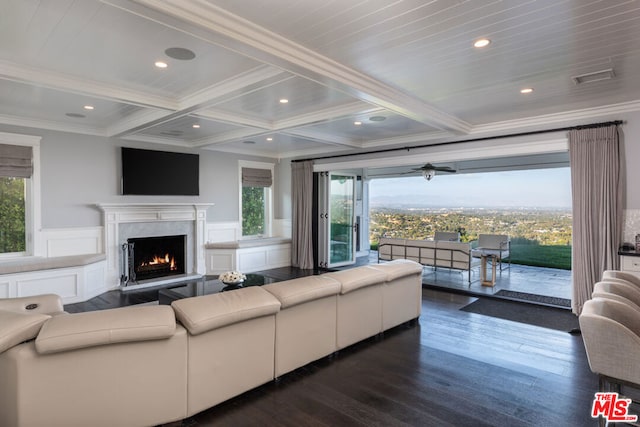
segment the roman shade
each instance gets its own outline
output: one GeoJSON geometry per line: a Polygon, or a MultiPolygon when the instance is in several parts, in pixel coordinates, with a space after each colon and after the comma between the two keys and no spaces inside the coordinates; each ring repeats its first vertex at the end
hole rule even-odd
{"type": "Polygon", "coordinates": [[[0,177],[7,177],[30,178],[33,172],[32,157],[32,147],[28,146],[22,146],[6,144],[0,144],[0,177]]]}
{"type": "Polygon", "coordinates": [[[270,187],[272,184],[272,175],[270,169],[248,168],[242,167],[242,187],[270,187]]]}

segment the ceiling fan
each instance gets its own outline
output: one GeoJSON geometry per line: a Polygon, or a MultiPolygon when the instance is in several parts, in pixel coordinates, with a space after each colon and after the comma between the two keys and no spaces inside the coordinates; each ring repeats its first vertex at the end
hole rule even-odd
{"type": "Polygon", "coordinates": [[[421,167],[412,169],[414,171],[422,171],[422,174],[426,180],[431,180],[436,174],[436,172],[443,172],[454,173],[457,171],[447,166],[435,166],[430,163],[427,163],[421,167]]]}

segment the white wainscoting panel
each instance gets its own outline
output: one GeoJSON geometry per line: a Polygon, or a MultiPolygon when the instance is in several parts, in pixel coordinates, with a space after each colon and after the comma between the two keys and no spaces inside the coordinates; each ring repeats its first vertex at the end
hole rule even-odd
{"type": "Polygon", "coordinates": [[[51,257],[90,254],[98,254],[104,252],[103,239],[103,227],[89,227],[85,228],[42,229],[42,240],[44,243],[44,256],[51,257]]]}
{"type": "Polygon", "coordinates": [[[51,293],[59,295],[62,299],[64,304],[68,304],[85,301],[109,290],[105,281],[106,267],[105,260],[75,267],[39,270],[3,275],[0,284],[0,297],[7,298],[30,296],[51,293]]]}
{"type": "Polygon", "coordinates": [[[207,243],[212,243],[236,241],[242,237],[241,224],[238,222],[215,222],[213,223],[207,223],[206,240],[207,243]]]}
{"type": "Polygon", "coordinates": [[[43,277],[37,277],[43,274],[35,274],[28,278],[16,281],[18,297],[32,296],[49,293],[54,293],[60,296],[63,300],[72,300],[79,297],[79,276],[78,272],[64,268],[65,271],[60,271],[53,274],[50,272],[43,277]]]}
{"type": "Polygon", "coordinates": [[[206,249],[207,267],[207,275],[218,275],[231,270],[235,270],[247,273],[275,268],[285,267],[291,265],[291,243],[285,243],[283,244],[278,244],[231,249],[226,248],[214,249],[206,249]]]}
{"type": "Polygon", "coordinates": [[[2,281],[4,282],[0,282],[0,298],[9,298],[10,294],[10,288],[9,290],[10,283],[7,281],[2,281]]]}

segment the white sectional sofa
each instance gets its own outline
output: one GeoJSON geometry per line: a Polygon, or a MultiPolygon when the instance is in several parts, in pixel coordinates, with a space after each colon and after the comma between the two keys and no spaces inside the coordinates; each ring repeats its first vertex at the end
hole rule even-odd
{"type": "Polygon", "coordinates": [[[398,260],[383,265],[358,267],[350,270],[174,301],[171,306],[136,306],[75,314],[64,313],[59,298],[50,295],[0,301],[0,425],[15,426],[63,425],[68,426],[147,426],[172,422],[188,417],[352,344],[400,324],[417,319],[421,311],[421,266],[414,261],[398,260]]]}

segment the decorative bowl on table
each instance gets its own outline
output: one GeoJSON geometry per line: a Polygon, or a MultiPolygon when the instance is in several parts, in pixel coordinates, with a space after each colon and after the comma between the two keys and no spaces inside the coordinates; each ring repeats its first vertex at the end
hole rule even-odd
{"type": "Polygon", "coordinates": [[[241,286],[246,278],[246,276],[240,272],[236,271],[229,271],[219,275],[218,279],[223,283],[228,286],[241,286]]]}

